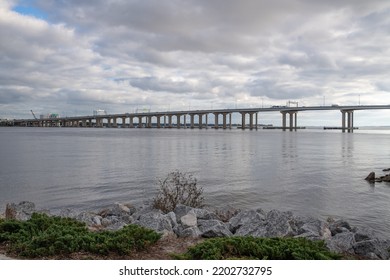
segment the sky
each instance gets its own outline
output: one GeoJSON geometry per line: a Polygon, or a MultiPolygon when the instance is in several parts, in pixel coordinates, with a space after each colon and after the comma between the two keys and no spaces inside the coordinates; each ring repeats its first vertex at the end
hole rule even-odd
{"type": "MultiPolygon", "coordinates": [[[[0,118],[31,118],[31,109],[36,115],[54,113],[62,116],[89,115],[96,109],[103,109],[112,114],[130,112],[142,109],[156,111],[264,107],[284,105],[289,101],[296,101],[300,106],[343,105],[390,105],[390,0],[271,0],[95,0],[0,0],[0,118]]],[[[363,125],[390,125],[390,110],[355,112],[355,123],[363,125]]],[[[341,124],[341,112],[317,113],[302,113],[298,120],[301,125],[321,124],[326,121],[328,125],[341,124]]],[[[265,122],[281,123],[281,116],[277,112],[259,117],[265,122]]]]}

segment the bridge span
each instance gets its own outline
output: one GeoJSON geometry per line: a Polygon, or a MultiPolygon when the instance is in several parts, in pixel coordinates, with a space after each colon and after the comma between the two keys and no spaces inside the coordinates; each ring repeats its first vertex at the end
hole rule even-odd
{"type": "Polygon", "coordinates": [[[298,128],[297,123],[297,116],[299,111],[320,111],[339,110],[341,113],[341,127],[342,131],[353,132],[354,126],[354,111],[359,110],[369,110],[390,109],[390,105],[375,105],[343,106],[334,105],[330,106],[305,106],[298,107],[276,106],[265,108],[250,108],[195,110],[172,111],[158,112],[145,112],[114,114],[96,115],[34,119],[16,119],[12,121],[15,126],[30,126],[49,127],[53,126],[68,127],[101,127],[105,126],[110,127],[135,128],[152,128],[152,118],[155,118],[155,128],[170,128],[174,127],[173,118],[176,118],[175,128],[209,128],[208,115],[214,115],[214,123],[212,127],[216,129],[221,128],[225,129],[232,128],[232,114],[235,113],[241,114],[241,129],[256,129],[258,126],[258,113],[279,111],[282,116],[282,129],[294,130],[298,128]],[[249,115],[249,124],[245,123],[249,115]],[[118,126],[118,119],[122,121],[118,126]],[[195,123],[195,117],[197,117],[197,123],[195,123]],[[286,121],[289,116],[289,122],[286,121]]]}

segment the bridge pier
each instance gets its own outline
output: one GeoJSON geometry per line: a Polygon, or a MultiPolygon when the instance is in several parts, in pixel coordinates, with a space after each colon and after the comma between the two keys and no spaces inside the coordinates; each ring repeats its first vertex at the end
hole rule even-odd
{"type": "Polygon", "coordinates": [[[219,128],[218,119],[219,113],[213,113],[215,117],[215,121],[214,128],[217,129],[219,128]]]}
{"type": "Polygon", "coordinates": [[[176,125],[179,130],[181,125],[180,120],[181,116],[179,113],[177,116],[176,114],[177,124],[178,125],[176,125]]]}
{"type": "Polygon", "coordinates": [[[345,132],[347,129],[348,133],[354,132],[353,131],[354,125],[353,118],[354,120],[353,112],[354,114],[354,110],[341,110],[342,116],[342,132],[345,132]],[[346,124],[346,114],[347,116],[347,127],[346,124]]]}
{"type": "Polygon", "coordinates": [[[250,112],[249,115],[250,119],[249,120],[250,125],[249,123],[250,130],[253,130],[253,117],[254,113],[252,112],[250,112]]]}
{"type": "Polygon", "coordinates": [[[156,116],[157,120],[157,128],[161,128],[161,116],[156,116]]]}
{"type": "Polygon", "coordinates": [[[195,115],[194,114],[190,114],[190,128],[193,129],[194,129],[194,117],[195,115]]]}
{"type": "Polygon", "coordinates": [[[142,120],[142,116],[138,116],[138,128],[142,128],[143,126],[142,120]]]}
{"type": "Polygon", "coordinates": [[[289,129],[291,132],[294,128],[296,131],[297,127],[297,111],[281,111],[282,117],[282,127],[284,132],[287,128],[287,120],[286,116],[288,112],[289,115],[289,129]]]}
{"type": "Polygon", "coordinates": [[[135,117],[130,116],[129,119],[129,128],[134,128],[133,119],[135,117]]]}

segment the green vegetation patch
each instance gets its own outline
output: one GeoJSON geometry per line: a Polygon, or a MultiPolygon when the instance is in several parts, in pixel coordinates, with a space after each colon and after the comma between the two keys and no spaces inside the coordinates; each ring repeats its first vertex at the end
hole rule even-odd
{"type": "Polygon", "coordinates": [[[110,231],[92,232],[88,230],[85,224],[70,218],[66,218],[51,216],[43,214],[34,213],[29,221],[4,220],[0,220],[0,243],[6,243],[8,248],[8,252],[24,257],[32,258],[53,256],[56,255],[65,255],[77,252],[83,252],[103,255],[107,255],[113,253],[121,255],[130,254],[131,252],[143,250],[158,241],[161,235],[152,230],[143,228],[136,225],[128,225],[117,231],[110,231]]]}
{"type": "Polygon", "coordinates": [[[329,260],[340,259],[342,256],[329,251],[326,247],[324,241],[313,241],[303,238],[267,238],[245,237],[227,237],[223,238],[217,238],[209,239],[193,247],[189,248],[187,252],[181,255],[175,257],[179,259],[204,260],[244,259],[257,259],[280,260],[329,260]]]}

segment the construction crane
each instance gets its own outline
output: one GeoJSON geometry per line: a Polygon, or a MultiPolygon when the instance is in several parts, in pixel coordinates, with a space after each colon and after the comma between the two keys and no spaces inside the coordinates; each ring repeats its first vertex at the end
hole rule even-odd
{"type": "Polygon", "coordinates": [[[39,119],[37,118],[32,110],[30,110],[33,116],[37,121],[39,119]]]}

